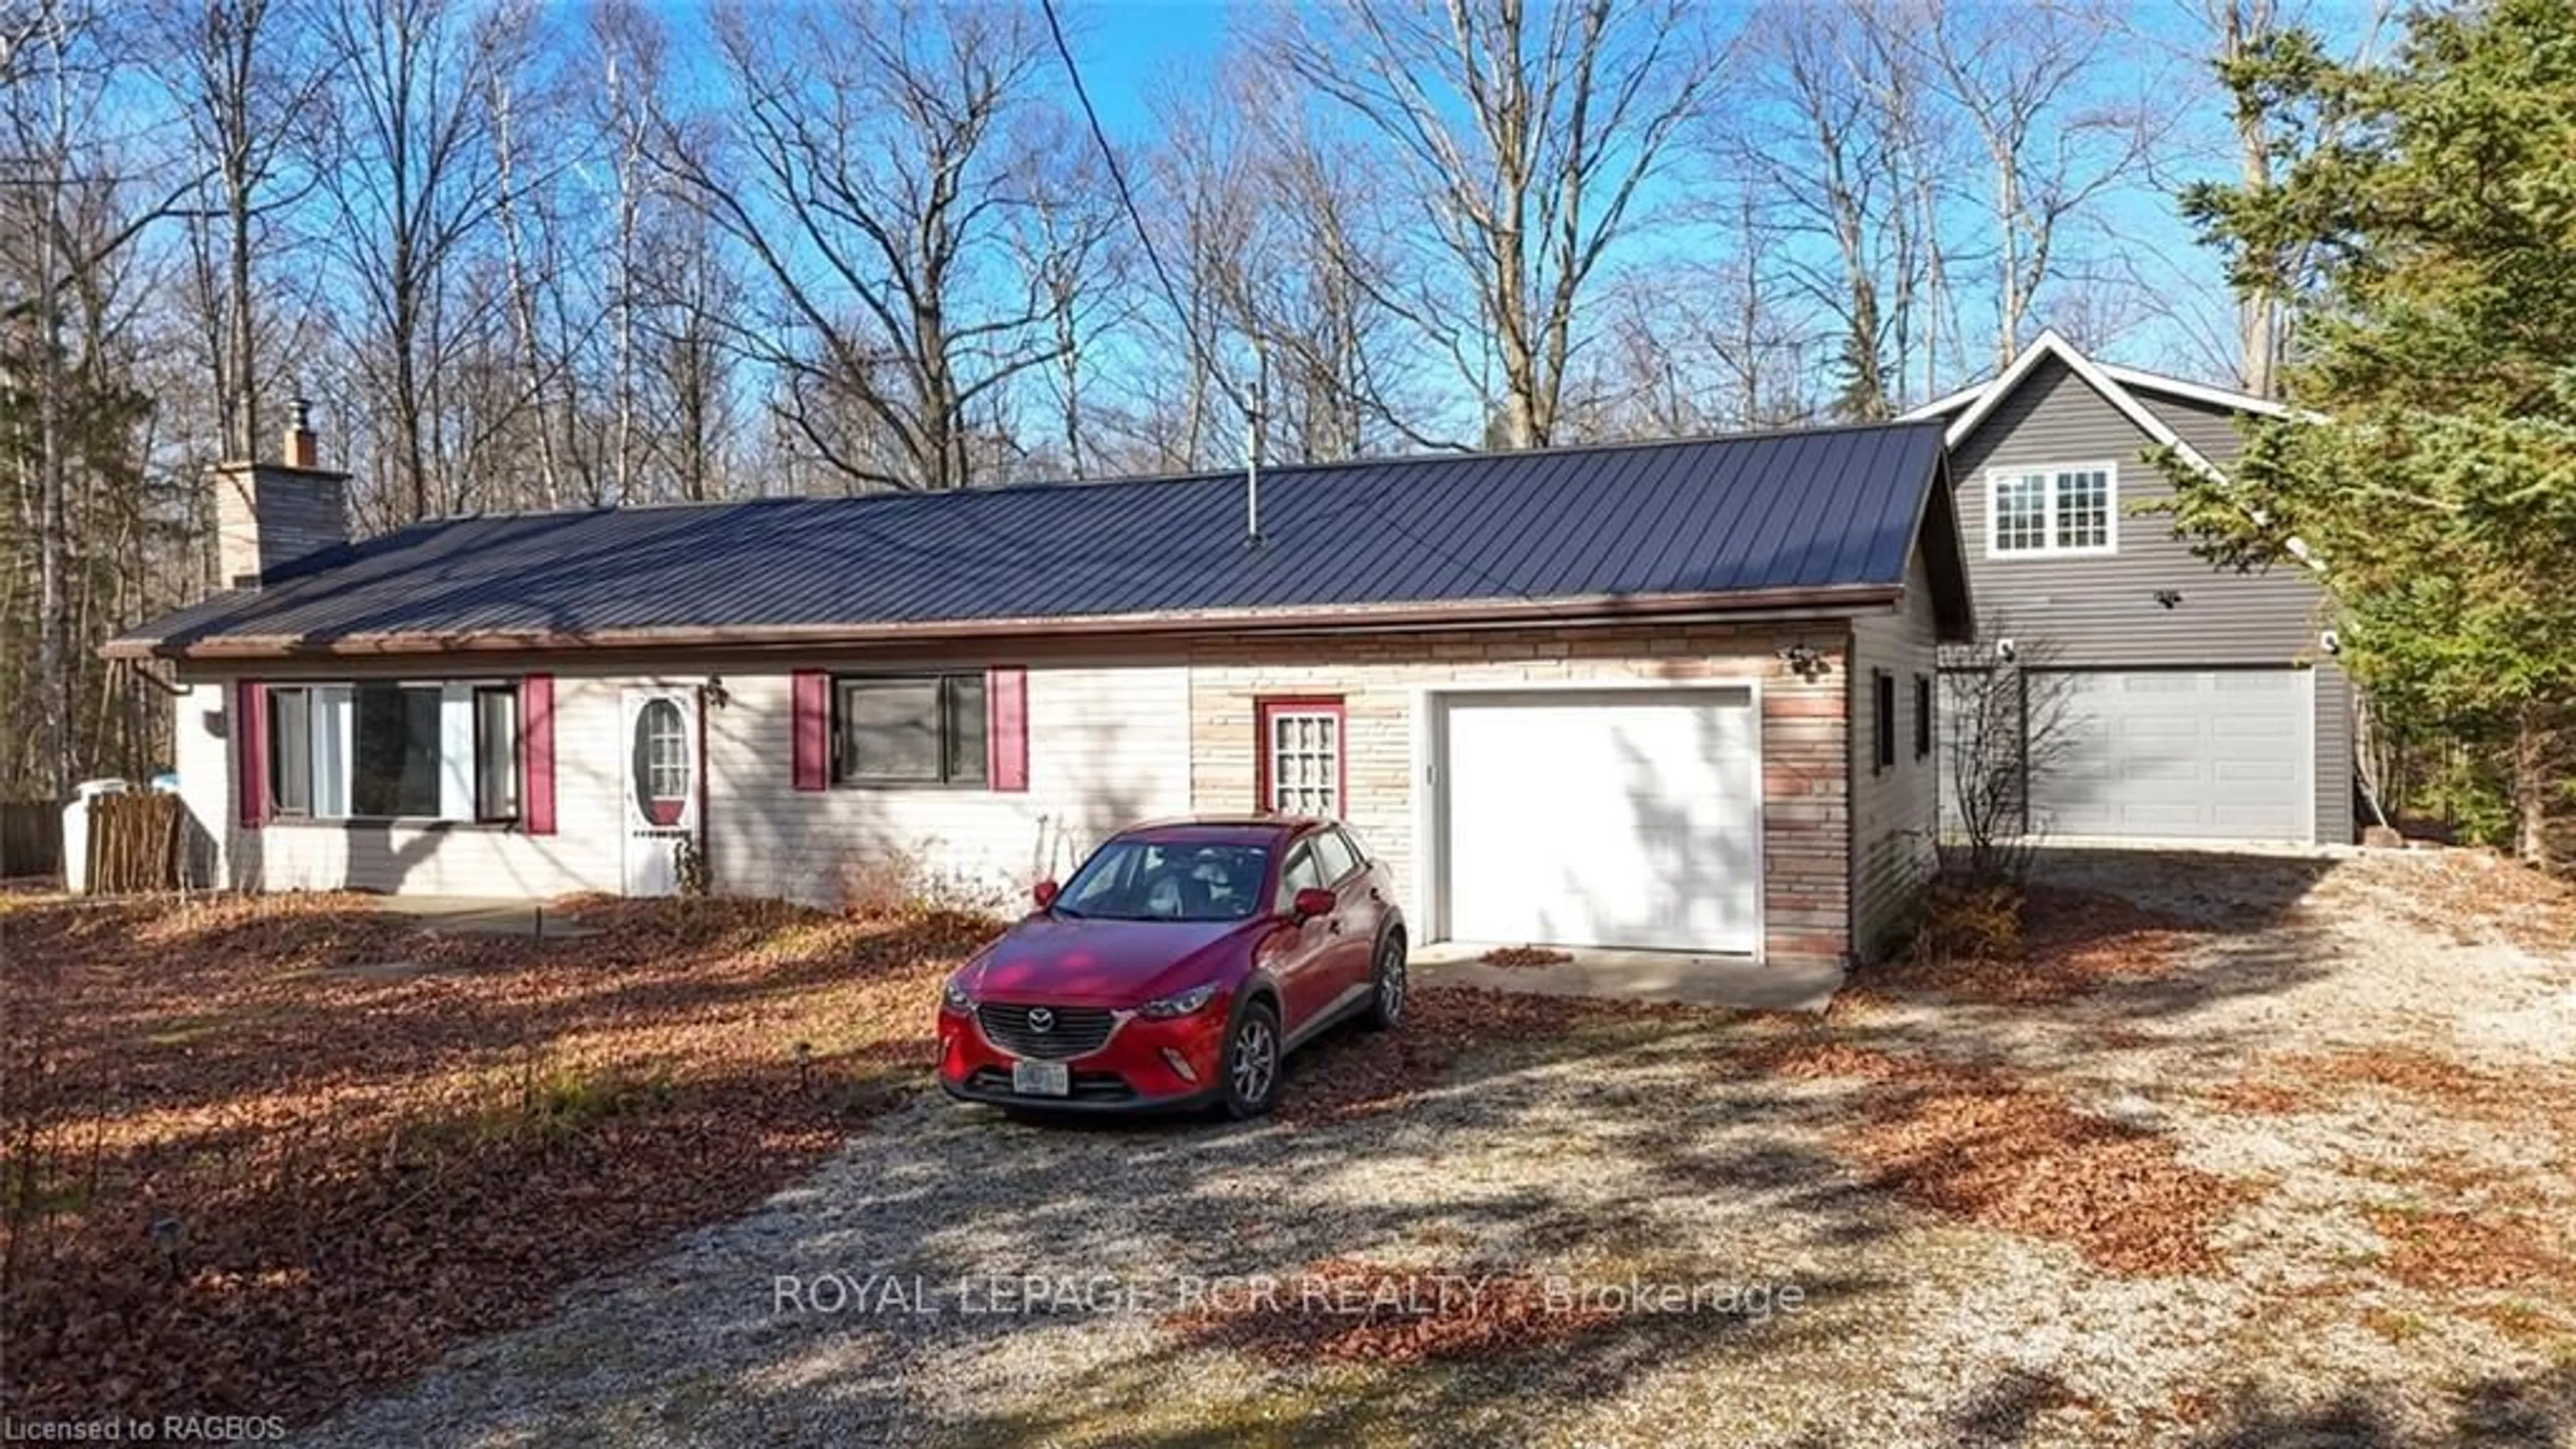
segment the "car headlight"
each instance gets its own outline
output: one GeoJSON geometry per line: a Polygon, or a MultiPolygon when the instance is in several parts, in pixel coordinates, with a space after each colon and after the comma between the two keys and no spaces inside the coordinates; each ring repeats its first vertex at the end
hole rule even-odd
{"type": "Polygon", "coordinates": [[[975,1004],[972,998],[952,975],[943,982],[943,1009],[965,1015],[971,1013],[975,1004]]]}
{"type": "Polygon", "coordinates": [[[1141,1016],[1151,1019],[1170,1019],[1188,1016],[1206,1007],[1216,994],[1218,985],[1211,983],[1147,1003],[1138,1010],[1141,1016]]]}

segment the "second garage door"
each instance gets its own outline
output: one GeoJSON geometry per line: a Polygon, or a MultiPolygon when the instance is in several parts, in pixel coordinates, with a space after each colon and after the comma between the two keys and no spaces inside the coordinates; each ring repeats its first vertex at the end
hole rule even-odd
{"type": "Polygon", "coordinates": [[[1759,725],[1748,690],[1467,694],[1443,697],[1438,714],[1442,761],[1439,779],[1447,935],[1459,940],[1752,953],[1759,944],[1759,725]]]}
{"type": "MultiPolygon", "coordinates": [[[[2065,733],[2055,763],[2035,766],[2031,792],[2033,828],[2055,834],[2298,841],[2313,833],[2311,680],[2307,670],[2245,669],[2213,671],[2070,672],[2062,675],[2065,733]]],[[[2045,697],[2048,686],[2034,684],[2035,700],[2045,697]]]]}

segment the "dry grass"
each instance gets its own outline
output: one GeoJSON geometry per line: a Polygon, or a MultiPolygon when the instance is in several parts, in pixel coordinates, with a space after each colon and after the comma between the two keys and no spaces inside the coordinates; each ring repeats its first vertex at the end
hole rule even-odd
{"type": "Polygon", "coordinates": [[[2490,1207],[2479,1210],[2429,1210],[2374,1209],[2367,1214],[2373,1227],[2388,1244],[2386,1271],[2399,1282],[2418,1289],[2499,1289],[2576,1282],[2576,1241],[2571,1241],[2563,1215],[2529,1207],[2490,1207]]]}
{"type": "Polygon", "coordinates": [[[429,935],[347,896],[97,902],[13,902],[0,921],[7,1082],[0,1103],[7,1356],[0,1406],[30,1419],[180,1412],[311,1415],[358,1390],[417,1370],[461,1338],[540,1316],[556,1287],[644,1253],[679,1229],[739,1212],[838,1146],[849,1124],[912,1091],[931,1059],[929,996],[940,970],[990,933],[987,922],[937,912],[854,920],[764,902],[592,902],[603,936],[572,942],[429,935]]]}
{"type": "Polygon", "coordinates": [[[1477,958],[1481,963],[1506,968],[1532,968],[1563,964],[1573,959],[1570,953],[1556,949],[1523,945],[1492,948],[1477,958]]]}
{"type": "Polygon", "coordinates": [[[2576,1150],[2576,1077],[2538,1067],[2515,1071],[2479,1067],[2426,1048],[2392,1045],[2275,1056],[2212,1097],[2234,1109],[2280,1113],[2330,1110],[2378,1095],[2402,1102],[2432,1124],[2386,1145],[2410,1150],[2373,1165],[2368,1174],[2442,1205],[2436,1209],[2378,1208],[2367,1215],[2388,1246],[2385,1270],[2400,1283],[2423,1290],[2498,1289],[2533,1283],[2576,1282],[2576,1222],[2568,1175],[2576,1150]],[[2476,1157],[2455,1144],[2473,1139],[2515,1145],[2511,1159],[2476,1157]]]}
{"type": "Polygon", "coordinates": [[[2166,979],[2178,971],[2197,940],[2195,927],[2107,893],[2036,884],[2017,902],[2003,888],[1934,894],[1914,950],[1862,972],[1865,988],[1878,993],[1931,993],[1994,1005],[2045,1006],[2075,1000],[2118,982],[2166,979]]]}
{"type": "Polygon", "coordinates": [[[1996,1068],[1883,1049],[1839,1038],[1827,1027],[1757,1040],[1735,1055],[1742,1070],[1785,1079],[1833,1079],[1867,1083],[1856,1114],[1828,1128],[1838,1147],[1870,1172],[1874,1182],[1921,1206],[1995,1229],[2069,1244],[2097,1267],[2127,1275],[2158,1276],[2206,1271],[2215,1265],[2214,1231],[2247,1195],[2241,1184],[2182,1164],[2169,1137],[2078,1111],[2048,1085],[1996,1068]]]}
{"type": "Polygon", "coordinates": [[[2480,850],[2443,851],[2433,858],[2365,859],[2355,876],[2389,887],[2389,904],[2411,923],[2434,933],[2471,940],[2490,935],[2537,954],[2558,955],[2576,948],[2576,883],[2480,850]]]}

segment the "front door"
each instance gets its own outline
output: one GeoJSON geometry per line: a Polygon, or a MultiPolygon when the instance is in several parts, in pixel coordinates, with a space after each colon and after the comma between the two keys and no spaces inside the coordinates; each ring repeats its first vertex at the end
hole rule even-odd
{"type": "Polygon", "coordinates": [[[698,712],[695,690],[681,688],[627,689],[623,695],[623,884],[627,896],[667,896],[679,890],[679,853],[683,842],[693,841],[698,827],[698,712]]]}

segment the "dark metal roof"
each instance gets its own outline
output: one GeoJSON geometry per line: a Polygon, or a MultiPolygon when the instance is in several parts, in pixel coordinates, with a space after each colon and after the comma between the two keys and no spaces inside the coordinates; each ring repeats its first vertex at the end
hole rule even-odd
{"type": "Polygon", "coordinates": [[[1936,587],[1945,621],[1967,609],[1938,421],[1593,448],[1408,458],[1265,469],[1259,490],[1263,541],[1248,545],[1242,473],[1096,483],[456,518],[422,523],[301,564],[260,590],[225,593],[140,628],[109,646],[117,654],[304,652],[367,647],[552,646],[950,632],[986,625],[1028,627],[1274,620],[1402,606],[1545,616],[1572,600],[1640,609],[1651,600],[1695,599],[1708,606],[1864,601],[1862,591],[1898,589],[1929,506],[1936,587]]]}

